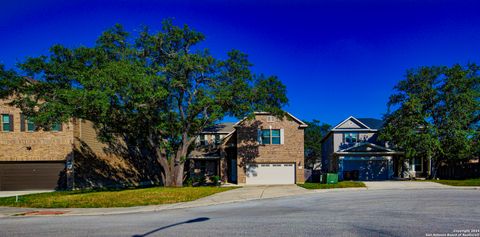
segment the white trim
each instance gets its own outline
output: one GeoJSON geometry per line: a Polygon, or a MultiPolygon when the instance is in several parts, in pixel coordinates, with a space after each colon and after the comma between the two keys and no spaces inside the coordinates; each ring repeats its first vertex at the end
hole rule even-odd
{"type": "Polygon", "coordinates": [[[353,156],[344,155],[346,156],[342,156],[338,158],[341,160],[345,160],[360,161],[389,161],[392,159],[389,157],[379,156],[369,157],[353,156]]]}
{"type": "MultiPolygon", "coordinates": [[[[339,151],[337,152],[347,152],[351,149],[356,148],[362,146],[368,146],[379,149],[382,149],[388,152],[394,152],[394,150],[381,146],[368,142],[357,142],[356,145],[349,147],[339,151]]],[[[367,150],[366,152],[368,152],[367,150]]]]}
{"type": "Polygon", "coordinates": [[[282,144],[283,146],[284,142],[284,129],[280,129],[280,144],[282,144]]]}
{"type": "Polygon", "coordinates": [[[291,114],[292,113],[287,112],[286,113],[299,123],[300,123],[300,127],[308,127],[308,125],[302,121],[291,114]]]}

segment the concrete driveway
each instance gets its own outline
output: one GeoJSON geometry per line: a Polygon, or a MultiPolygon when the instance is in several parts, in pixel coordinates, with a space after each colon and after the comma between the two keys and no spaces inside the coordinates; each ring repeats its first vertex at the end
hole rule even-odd
{"type": "Polygon", "coordinates": [[[366,181],[364,182],[369,190],[391,190],[414,189],[440,189],[453,188],[450,186],[448,186],[433,182],[423,181],[393,181],[389,180],[391,181],[366,181]]]}
{"type": "Polygon", "coordinates": [[[27,191],[0,191],[0,198],[3,197],[19,196],[31,194],[41,193],[52,192],[55,190],[29,190],[27,191]]]}

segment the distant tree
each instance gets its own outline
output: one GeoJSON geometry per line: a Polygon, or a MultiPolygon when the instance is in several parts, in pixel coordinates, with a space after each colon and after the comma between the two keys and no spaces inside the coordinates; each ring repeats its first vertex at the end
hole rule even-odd
{"type": "Polygon", "coordinates": [[[314,168],[317,163],[318,165],[321,161],[321,141],[324,136],[330,131],[331,125],[324,123],[320,123],[320,121],[315,119],[311,121],[305,123],[309,126],[305,130],[304,153],[305,151],[305,167],[314,168]]]}
{"type": "MultiPolygon", "coordinates": [[[[15,90],[17,96],[12,103],[19,107],[40,126],[45,126],[72,118],[79,118],[93,121],[99,133],[99,140],[110,141],[120,138],[127,139],[130,143],[147,150],[146,154],[157,160],[163,169],[162,176],[165,186],[182,186],[185,162],[189,148],[200,131],[227,116],[239,117],[252,116],[254,111],[267,111],[279,116],[283,114],[282,108],[288,101],[286,94],[286,87],[274,76],[267,77],[253,75],[250,70],[251,64],[248,60],[247,55],[235,50],[229,52],[225,60],[216,59],[206,50],[201,50],[198,44],[204,40],[204,35],[191,29],[187,26],[177,27],[170,20],[164,21],[161,32],[152,33],[146,28],[133,39],[119,24],[104,32],[93,47],[82,47],[71,49],[61,45],[53,46],[49,55],[29,58],[19,67],[30,76],[36,79],[39,83],[16,83],[15,90]]],[[[6,77],[2,77],[2,85],[7,85],[13,81],[6,77]]]]}
{"type": "MultiPolygon", "coordinates": [[[[451,67],[425,67],[408,71],[405,79],[399,82],[395,87],[396,93],[391,96],[388,103],[389,110],[385,117],[385,125],[380,134],[380,138],[391,142],[398,148],[404,150],[407,158],[423,158],[432,162],[435,169],[442,162],[453,160],[471,158],[478,153],[479,126],[480,116],[480,80],[478,67],[472,64],[466,67],[455,65],[451,67]]],[[[433,177],[437,174],[434,169],[431,173],[433,177]]]]}

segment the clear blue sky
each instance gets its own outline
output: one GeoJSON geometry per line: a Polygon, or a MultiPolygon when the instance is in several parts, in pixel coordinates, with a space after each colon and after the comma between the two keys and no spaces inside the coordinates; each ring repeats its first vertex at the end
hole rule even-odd
{"type": "Polygon", "coordinates": [[[134,1],[110,0],[89,1],[73,0],[66,1],[54,0],[32,1],[17,0],[0,2],[0,63],[12,67],[27,56],[36,56],[46,53],[52,44],[58,43],[73,47],[92,44],[100,33],[116,23],[121,23],[130,31],[138,31],[143,24],[159,30],[162,18],[174,18],[175,24],[187,24],[206,35],[205,45],[216,57],[224,57],[227,51],[234,48],[249,54],[255,72],[277,75],[287,86],[290,103],[286,109],[301,119],[310,120],[315,118],[331,124],[336,124],[348,116],[380,118],[386,110],[386,103],[394,85],[403,78],[406,70],[424,65],[450,65],[456,63],[480,62],[480,4],[473,1],[368,1],[353,0],[312,2],[306,1],[231,1],[156,1],[138,0],[134,1]]]}

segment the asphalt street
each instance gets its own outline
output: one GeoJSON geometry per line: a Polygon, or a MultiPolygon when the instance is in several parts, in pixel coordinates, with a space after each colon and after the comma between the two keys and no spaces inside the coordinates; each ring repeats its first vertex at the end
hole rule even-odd
{"type": "Polygon", "coordinates": [[[437,234],[444,235],[468,231],[472,232],[480,229],[480,190],[438,189],[427,190],[362,190],[308,194],[303,195],[194,208],[142,213],[98,216],[7,217],[0,219],[0,236],[202,236],[425,236],[437,234]]]}

